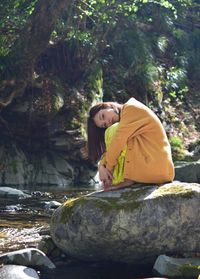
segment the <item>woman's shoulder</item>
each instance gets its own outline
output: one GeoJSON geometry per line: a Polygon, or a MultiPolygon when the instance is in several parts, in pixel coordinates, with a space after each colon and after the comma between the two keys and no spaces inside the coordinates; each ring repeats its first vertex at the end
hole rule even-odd
{"type": "Polygon", "coordinates": [[[141,102],[132,97],[124,104],[121,115],[121,120],[125,118],[126,119],[133,119],[135,120],[146,117],[154,117],[154,115],[153,111],[144,104],[141,102]]]}
{"type": "Polygon", "coordinates": [[[133,106],[137,108],[147,108],[146,105],[139,101],[133,97],[131,97],[124,105],[124,107],[131,106],[133,106]]]}
{"type": "Polygon", "coordinates": [[[132,97],[124,104],[126,105],[134,103],[136,100],[134,97],[132,97]]]}
{"type": "Polygon", "coordinates": [[[129,99],[123,106],[122,112],[124,111],[128,111],[126,112],[130,111],[130,112],[134,110],[137,111],[148,111],[149,109],[148,107],[141,102],[132,97],[132,98],[129,99]]]}

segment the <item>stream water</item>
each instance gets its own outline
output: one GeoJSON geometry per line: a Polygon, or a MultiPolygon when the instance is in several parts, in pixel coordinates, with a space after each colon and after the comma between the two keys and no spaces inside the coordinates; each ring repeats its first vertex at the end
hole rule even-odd
{"type": "MultiPolygon", "coordinates": [[[[3,253],[29,247],[37,247],[37,245],[45,234],[48,234],[49,230],[49,226],[52,210],[48,208],[48,203],[51,201],[57,201],[61,203],[69,198],[76,197],[89,193],[95,190],[95,188],[77,187],[73,187],[65,189],[56,187],[33,187],[31,188],[27,187],[27,189],[19,189],[31,194],[31,197],[26,199],[10,199],[4,198],[0,199],[0,254],[3,253]]],[[[76,262],[76,261],[70,264],[62,264],[52,273],[41,273],[41,279],[52,279],[57,278],[62,279],[66,278],[75,279],[130,279],[149,277],[151,276],[151,269],[144,269],[129,265],[108,263],[90,263],[76,262]]]]}
{"type": "Polygon", "coordinates": [[[49,230],[49,224],[51,216],[53,211],[48,206],[49,201],[56,201],[61,203],[67,200],[68,198],[77,197],[88,193],[94,191],[94,189],[91,189],[76,187],[65,189],[57,187],[27,187],[27,189],[19,189],[32,196],[25,199],[0,198],[0,253],[11,251],[28,247],[35,247],[47,230],[49,230]]]}

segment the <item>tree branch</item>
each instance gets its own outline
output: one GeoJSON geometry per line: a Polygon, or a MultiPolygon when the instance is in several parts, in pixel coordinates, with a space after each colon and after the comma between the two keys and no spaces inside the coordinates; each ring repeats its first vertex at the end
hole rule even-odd
{"type": "Polygon", "coordinates": [[[9,105],[15,97],[23,94],[27,84],[31,81],[34,69],[35,62],[39,55],[44,51],[48,44],[50,39],[51,34],[55,26],[56,22],[58,18],[69,6],[73,0],[51,0],[47,1],[39,0],[36,6],[34,11],[28,20],[26,25],[13,47],[10,57],[13,63],[12,68],[12,74],[6,78],[9,80],[15,80],[15,85],[11,91],[9,86],[3,86],[0,90],[0,106],[4,107],[9,105]]]}

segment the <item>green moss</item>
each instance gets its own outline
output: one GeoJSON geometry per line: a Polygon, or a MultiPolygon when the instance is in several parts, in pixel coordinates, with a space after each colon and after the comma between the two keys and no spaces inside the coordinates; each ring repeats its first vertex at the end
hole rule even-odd
{"type": "MultiPolygon", "coordinates": [[[[87,204],[88,207],[94,208],[98,208],[106,214],[112,211],[119,210],[129,211],[133,211],[137,209],[141,206],[144,197],[147,193],[147,189],[144,187],[139,187],[129,191],[125,191],[121,193],[121,198],[111,197],[89,196],[84,196],[68,200],[64,203],[61,208],[62,212],[60,221],[63,223],[66,223],[78,206],[82,206],[87,204]]],[[[183,198],[189,199],[193,197],[193,191],[181,185],[176,184],[169,187],[162,186],[157,189],[152,193],[154,197],[160,197],[168,195],[174,195],[179,194],[183,198]]]]}
{"type": "Polygon", "coordinates": [[[187,277],[189,277],[198,276],[200,272],[200,266],[196,266],[191,264],[186,264],[182,266],[181,270],[182,276],[187,277]]]}
{"type": "Polygon", "coordinates": [[[64,104],[64,101],[62,97],[58,95],[53,95],[52,98],[52,107],[55,112],[58,112],[64,104]]]}
{"type": "Polygon", "coordinates": [[[59,220],[63,223],[64,223],[68,220],[72,213],[72,211],[74,208],[78,200],[80,203],[81,198],[73,198],[66,201],[66,202],[62,204],[61,208],[62,212],[61,215],[61,220],[59,220]]]}
{"type": "Polygon", "coordinates": [[[178,194],[182,196],[180,197],[187,198],[192,198],[194,194],[192,189],[187,188],[181,185],[176,184],[169,187],[162,186],[157,189],[154,194],[156,198],[156,196],[170,195],[174,195],[178,194]]]}
{"type": "Polygon", "coordinates": [[[51,81],[54,87],[54,92],[57,92],[59,95],[64,96],[65,94],[65,90],[64,85],[61,80],[55,77],[51,80],[51,81]]]}
{"type": "Polygon", "coordinates": [[[91,72],[87,79],[87,84],[86,89],[88,93],[87,96],[92,102],[95,97],[95,101],[101,101],[103,96],[103,73],[101,65],[99,63],[95,63],[97,64],[94,64],[91,72]]]}
{"type": "Polygon", "coordinates": [[[137,188],[136,188],[133,190],[122,193],[122,198],[128,200],[133,201],[131,200],[136,200],[146,194],[147,190],[146,186],[142,187],[141,186],[137,188]]]}
{"type": "Polygon", "coordinates": [[[89,201],[87,201],[87,202],[96,204],[94,206],[94,207],[99,208],[104,212],[107,213],[114,210],[132,210],[136,209],[140,206],[140,202],[139,202],[135,199],[129,200],[121,199],[123,198],[118,199],[110,197],[109,197],[101,199],[101,198],[96,199],[92,199],[89,201]]]}
{"type": "Polygon", "coordinates": [[[94,202],[95,203],[95,207],[99,208],[105,212],[109,212],[113,210],[128,210],[126,211],[138,209],[140,207],[142,200],[142,198],[140,202],[140,198],[141,198],[145,195],[146,191],[146,189],[144,188],[139,188],[137,189],[136,189],[129,191],[122,192],[121,197],[119,198],[111,197],[95,198],[95,199],[92,197],[90,202],[94,202]]]}
{"type": "Polygon", "coordinates": [[[67,201],[62,205],[61,222],[64,223],[68,220],[73,213],[73,212],[76,207],[77,206],[81,205],[86,204],[86,203],[92,207],[101,209],[103,212],[108,213],[111,211],[116,210],[128,210],[126,211],[138,209],[140,207],[141,203],[138,199],[140,197],[144,194],[146,190],[144,189],[138,189],[134,191],[129,191],[122,194],[120,198],[110,197],[103,197],[103,198],[92,196],[84,196],[79,198],[73,199],[71,199],[67,201]]]}
{"type": "Polygon", "coordinates": [[[183,142],[181,138],[177,136],[176,136],[169,138],[170,142],[172,151],[173,160],[175,161],[179,161],[184,160],[184,159],[186,155],[186,149],[183,142]]]}

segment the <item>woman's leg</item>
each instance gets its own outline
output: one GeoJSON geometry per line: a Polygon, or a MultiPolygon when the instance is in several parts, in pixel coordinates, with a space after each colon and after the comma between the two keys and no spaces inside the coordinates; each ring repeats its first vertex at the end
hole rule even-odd
{"type": "Polygon", "coordinates": [[[131,180],[127,179],[124,180],[124,181],[116,185],[112,185],[112,186],[106,188],[106,190],[104,187],[104,191],[109,191],[121,189],[128,187],[134,184],[135,182],[131,180]]]}

